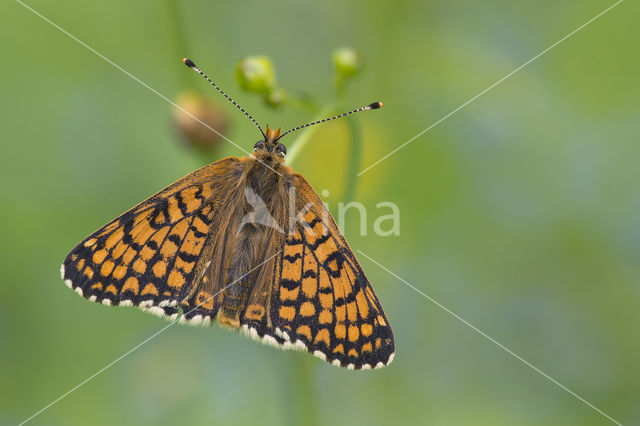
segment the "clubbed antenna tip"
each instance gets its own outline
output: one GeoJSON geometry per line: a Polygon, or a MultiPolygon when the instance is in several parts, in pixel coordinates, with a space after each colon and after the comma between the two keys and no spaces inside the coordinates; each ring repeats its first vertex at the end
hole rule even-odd
{"type": "Polygon", "coordinates": [[[232,99],[205,74],[197,67],[193,61],[188,58],[183,58],[182,61],[188,67],[195,71],[203,77],[219,92],[228,100],[249,118],[257,127],[262,135],[266,141],[266,136],[264,132],[260,126],[251,115],[247,112],[238,104],[232,99]]]}
{"type": "Polygon", "coordinates": [[[375,102],[368,105],[345,113],[335,116],[316,121],[299,126],[289,130],[280,135],[276,140],[280,139],[289,133],[311,126],[346,116],[357,112],[370,110],[382,108],[383,104],[382,102],[375,102]]]}

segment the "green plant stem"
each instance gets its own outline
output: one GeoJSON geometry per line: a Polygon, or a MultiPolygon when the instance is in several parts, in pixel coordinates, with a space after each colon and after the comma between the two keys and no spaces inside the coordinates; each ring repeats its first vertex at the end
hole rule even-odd
{"type": "Polygon", "coordinates": [[[316,397],[315,391],[313,387],[313,372],[317,361],[311,357],[295,352],[289,352],[285,368],[289,379],[285,385],[288,386],[286,394],[289,402],[288,410],[289,414],[287,422],[293,426],[316,426],[318,423],[316,397]]]}
{"type": "MultiPolygon", "coordinates": [[[[171,29],[173,36],[173,42],[176,53],[176,60],[180,60],[184,57],[189,55],[188,45],[186,39],[182,14],[180,8],[180,4],[178,0],[167,0],[167,7],[169,15],[169,26],[171,29]]],[[[188,89],[195,90],[195,79],[193,73],[181,72],[180,77],[183,89],[187,88],[188,89]]]]}

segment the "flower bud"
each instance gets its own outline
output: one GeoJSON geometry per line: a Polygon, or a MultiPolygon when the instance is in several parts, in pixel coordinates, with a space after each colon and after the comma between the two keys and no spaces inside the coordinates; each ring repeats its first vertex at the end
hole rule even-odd
{"type": "Polygon", "coordinates": [[[181,137],[189,146],[200,149],[212,149],[218,146],[223,138],[219,135],[225,133],[227,128],[228,122],[221,110],[198,93],[190,91],[183,91],[177,96],[176,103],[179,107],[174,107],[172,113],[173,121],[176,128],[181,137]],[[211,128],[216,130],[218,133],[214,132],[211,128]]]}
{"type": "Polygon", "coordinates": [[[267,104],[273,108],[277,108],[285,101],[286,95],[283,89],[277,88],[268,93],[265,97],[267,104]]]}
{"type": "Polygon", "coordinates": [[[248,57],[238,63],[236,67],[236,77],[239,84],[242,88],[248,91],[267,94],[274,89],[276,85],[275,74],[272,63],[268,57],[264,56],[255,56],[253,57],[248,57]]]}
{"type": "Polygon", "coordinates": [[[332,57],[337,73],[342,77],[351,77],[360,72],[363,66],[363,59],[361,54],[356,49],[349,47],[344,47],[335,50],[332,57]]]}

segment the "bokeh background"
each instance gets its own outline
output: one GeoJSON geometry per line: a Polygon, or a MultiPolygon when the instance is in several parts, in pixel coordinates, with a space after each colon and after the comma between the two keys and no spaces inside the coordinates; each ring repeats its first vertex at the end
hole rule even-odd
{"type": "MultiPolygon", "coordinates": [[[[640,191],[638,5],[626,1],[357,179],[355,198],[369,209],[368,235],[360,235],[357,215],[348,215],[345,232],[352,245],[464,318],[623,424],[640,424],[640,330],[640,191]],[[381,201],[395,202],[401,210],[400,236],[375,236],[372,226],[381,201]]],[[[2,60],[0,71],[2,148],[0,152],[0,271],[0,424],[19,423],[166,325],[165,321],[131,308],[107,308],[82,299],[63,285],[58,271],[65,254],[82,238],[115,216],[180,177],[212,160],[243,152],[223,140],[213,153],[189,149],[176,135],[170,104],[13,0],[0,4],[2,60]]],[[[218,2],[129,1],[91,2],[29,0],[27,4],[173,101],[186,88],[196,89],[220,110],[227,124],[225,135],[249,151],[258,137],[254,126],[179,61],[184,55],[192,58],[261,122],[288,128],[314,118],[317,111],[291,107],[269,108],[258,95],[241,90],[233,74],[237,63],[248,55],[267,55],[274,64],[278,84],[290,93],[312,98],[318,107],[335,101],[331,52],[344,45],[360,50],[366,63],[338,104],[347,108],[382,100],[386,108],[358,116],[364,140],[358,168],[371,164],[614,3],[606,0],[526,2],[490,1],[218,2]]],[[[276,351],[218,328],[172,327],[30,421],[33,425],[258,424],[602,425],[612,422],[368,260],[358,256],[387,312],[396,336],[397,357],[389,367],[373,372],[353,372],[331,366],[305,354],[276,351]]],[[[319,190],[329,189],[327,201],[334,212],[349,181],[349,128],[344,119],[318,128],[293,165],[319,190]]]]}

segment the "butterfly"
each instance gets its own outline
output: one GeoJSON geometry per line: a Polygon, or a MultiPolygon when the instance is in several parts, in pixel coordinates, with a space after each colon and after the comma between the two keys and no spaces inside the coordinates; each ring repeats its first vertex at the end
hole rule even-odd
{"type": "Polygon", "coordinates": [[[67,285],[85,298],[105,305],[136,306],[151,313],[188,324],[209,324],[216,320],[220,325],[240,331],[258,341],[285,349],[305,350],[334,365],[355,369],[380,368],[390,363],[394,355],[394,339],[388,320],[373,289],[350,247],[321,199],[304,178],[285,164],[286,148],[278,141],[287,133],[359,111],[379,108],[383,105],[377,102],[347,113],[294,128],[284,133],[267,127],[265,133],[252,117],[230,98],[186,57],[183,62],[201,75],[255,123],[263,137],[255,146],[250,156],[240,158],[232,157],[219,160],[189,174],[111,221],[79,243],[66,257],[61,268],[61,275],[67,285]]]}

